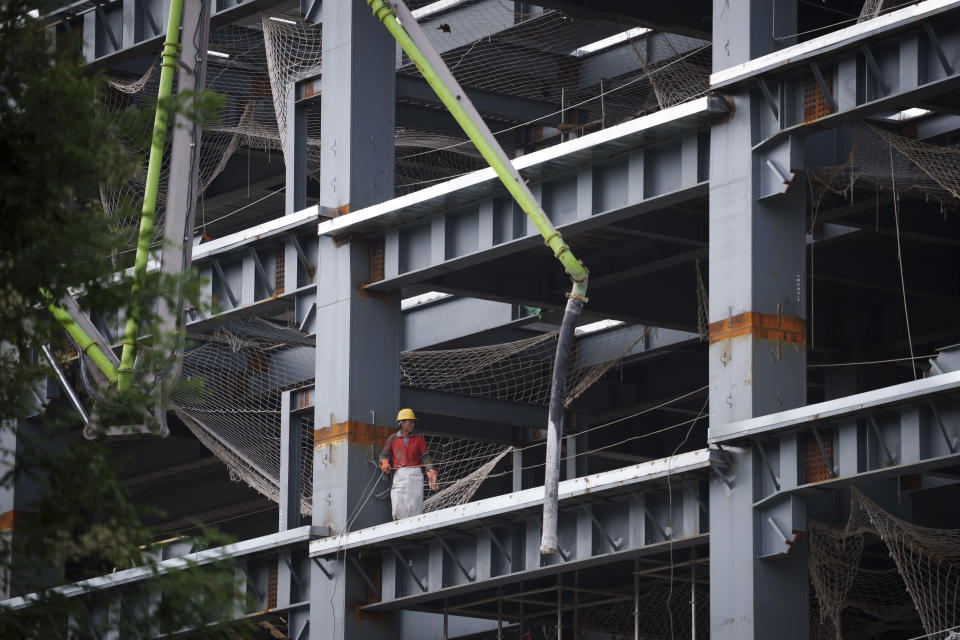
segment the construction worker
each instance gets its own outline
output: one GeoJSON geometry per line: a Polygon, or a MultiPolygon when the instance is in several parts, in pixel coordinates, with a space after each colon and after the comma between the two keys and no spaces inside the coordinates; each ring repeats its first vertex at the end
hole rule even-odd
{"type": "Polygon", "coordinates": [[[433,458],[423,437],[413,432],[417,418],[411,409],[405,408],[399,411],[397,418],[400,431],[389,436],[380,454],[380,465],[382,472],[389,475],[392,467],[395,472],[391,489],[392,517],[396,520],[417,515],[422,512],[423,492],[423,476],[420,465],[425,466],[430,490],[438,490],[437,473],[432,467],[433,458]]]}

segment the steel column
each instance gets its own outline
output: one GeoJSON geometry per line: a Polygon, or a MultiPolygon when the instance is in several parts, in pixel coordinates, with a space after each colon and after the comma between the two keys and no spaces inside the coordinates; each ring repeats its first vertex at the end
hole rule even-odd
{"type": "MultiPolygon", "coordinates": [[[[374,501],[371,494],[385,489],[381,472],[371,463],[391,429],[375,425],[392,425],[399,399],[400,294],[371,295],[364,288],[371,279],[369,247],[362,240],[336,244],[331,238],[319,238],[316,322],[317,327],[313,523],[329,526],[334,534],[389,520],[389,501],[374,501]]],[[[320,208],[340,215],[390,199],[393,195],[394,81],[395,43],[361,0],[322,4],[323,37],[320,208]]],[[[311,574],[311,620],[325,622],[311,625],[310,640],[330,640],[364,637],[390,637],[392,628],[387,619],[355,616],[356,608],[367,603],[369,585],[341,553],[329,565],[332,577],[313,567],[311,574]]],[[[393,589],[383,584],[384,596],[393,589]]]]}
{"type": "MultiPolygon", "coordinates": [[[[806,348],[805,297],[805,206],[803,190],[783,184],[799,149],[795,140],[786,140],[782,149],[765,156],[752,150],[764,131],[777,128],[777,116],[764,92],[753,84],[732,95],[735,108],[731,119],[712,128],[710,150],[710,344],[709,348],[710,420],[713,425],[802,405],[805,401],[806,348]]],[[[715,476],[710,482],[711,636],[714,640],[775,637],[804,639],[808,636],[806,555],[799,552],[762,560],[770,515],[754,511],[754,502],[766,482],[780,490],[779,455],[759,445],[732,450],[731,487],[715,476]]],[[[796,6],[793,0],[757,1],[734,4],[714,17],[714,70],[728,68],[790,44],[776,36],[796,33],[796,6]]]]}
{"type": "Polygon", "coordinates": [[[301,210],[306,207],[306,155],[307,145],[306,114],[307,106],[303,104],[298,104],[298,94],[302,93],[302,88],[299,83],[295,83],[289,88],[286,100],[287,124],[285,146],[285,170],[286,174],[285,213],[289,215],[301,210]]]}

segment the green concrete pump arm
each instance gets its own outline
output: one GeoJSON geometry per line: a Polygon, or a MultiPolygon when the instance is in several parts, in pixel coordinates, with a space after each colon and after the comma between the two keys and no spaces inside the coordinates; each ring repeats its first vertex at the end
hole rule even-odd
{"type": "Polygon", "coordinates": [[[64,328],[77,344],[82,353],[87,355],[103,372],[111,382],[116,382],[118,378],[118,372],[111,361],[98,345],[80,326],[68,311],[51,302],[47,306],[54,318],[62,324],[64,328]]]}
{"type": "Polygon", "coordinates": [[[118,390],[127,390],[131,383],[139,328],[144,302],[141,298],[146,278],[150,244],[152,237],[163,152],[166,140],[168,113],[167,102],[172,92],[173,76],[179,54],[179,39],[183,0],[171,0],[168,19],[167,34],[162,55],[161,73],[148,166],[148,170],[138,240],[130,302],[130,312],[127,318],[118,379],[118,390]]]}
{"type": "Polygon", "coordinates": [[[101,349],[97,342],[88,335],[68,310],[48,301],[48,309],[80,347],[103,372],[112,383],[116,383],[120,390],[129,388],[132,378],[135,347],[144,302],[141,297],[146,277],[150,242],[152,238],[163,151],[165,145],[168,114],[167,101],[172,93],[173,73],[177,63],[183,0],[172,0],[169,11],[167,37],[164,46],[158,100],[154,123],[146,186],[134,268],[134,279],[131,292],[130,312],[127,320],[119,370],[101,349]]]}
{"type": "Polygon", "coordinates": [[[541,208],[528,187],[446,66],[438,54],[429,45],[423,46],[425,39],[417,38],[419,26],[402,2],[389,3],[382,0],[366,0],[374,14],[392,34],[445,106],[460,125],[485,159],[494,170],[507,189],[533,223],[555,255],[560,261],[573,282],[573,290],[570,295],[585,299],[588,273],[586,268],[577,260],[541,208]],[[404,24],[399,23],[397,16],[399,12],[404,24]],[[421,42],[421,47],[415,42],[415,38],[421,42]]]}
{"type": "Polygon", "coordinates": [[[557,553],[558,495],[561,433],[563,423],[567,372],[577,319],[586,300],[588,270],[576,258],[538,204],[530,190],[442,59],[429,42],[418,23],[402,0],[366,0],[375,16],[384,24],[467,135],[541,234],[573,282],[560,327],[552,375],[548,420],[544,489],[544,504],[540,551],[543,556],[557,553]]]}

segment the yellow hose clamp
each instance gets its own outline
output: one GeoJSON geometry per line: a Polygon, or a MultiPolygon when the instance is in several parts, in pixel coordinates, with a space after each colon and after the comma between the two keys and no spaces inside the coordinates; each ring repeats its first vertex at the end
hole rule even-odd
{"type": "Polygon", "coordinates": [[[544,243],[549,246],[553,239],[561,236],[560,231],[554,230],[553,232],[544,237],[544,243]]]}
{"type": "Polygon", "coordinates": [[[558,259],[566,252],[570,250],[568,245],[562,243],[554,252],[554,256],[558,259]]]}
{"type": "Polygon", "coordinates": [[[161,56],[164,59],[160,66],[175,69],[177,65],[175,62],[179,55],[180,46],[178,43],[166,42],[164,44],[164,50],[161,56]],[[173,46],[174,50],[168,52],[165,48],[173,46]]]}
{"type": "Polygon", "coordinates": [[[367,3],[371,8],[375,17],[383,23],[386,16],[395,14],[395,9],[388,3],[377,0],[368,0],[367,3]]]}
{"type": "Polygon", "coordinates": [[[567,292],[565,296],[569,299],[576,299],[580,301],[584,304],[587,304],[588,298],[584,295],[573,292],[567,292]]]}

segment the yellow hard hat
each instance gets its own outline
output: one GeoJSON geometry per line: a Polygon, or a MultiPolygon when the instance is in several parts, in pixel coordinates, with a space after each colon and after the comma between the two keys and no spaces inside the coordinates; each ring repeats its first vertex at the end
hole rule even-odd
{"type": "Polygon", "coordinates": [[[417,420],[416,416],[412,410],[408,408],[405,408],[400,410],[397,416],[397,421],[410,420],[417,420]]]}

